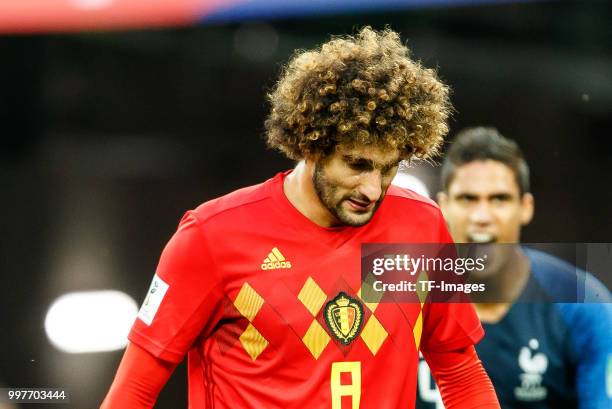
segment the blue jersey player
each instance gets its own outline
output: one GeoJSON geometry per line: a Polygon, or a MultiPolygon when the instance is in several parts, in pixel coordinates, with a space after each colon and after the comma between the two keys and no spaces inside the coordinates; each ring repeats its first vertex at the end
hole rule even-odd
{"type": "MultiPolygon", "coordinates": [[[[487,334],[477,347],[478,354],[496,389],[502,408],[522,408],[545,409],[555,408],[612,409],[612,307],[609,290],[592,276],[561,260],[546,253],[518,246],[504,246],[505,250],[496,252],[495,261],[483,272],[471,277],[491,288],[497,288],[500,302],[477,303],[476,308],[487,334]],[[582,286],[580,299],[572,300],[571,294],[576,295],[577,286],[582,286]]],[[[491,128],[469,128],[460,133],[447,154],[442,170],[442,192],[437,196],[455,242],[480,243],[519,243],[521,227],[530,222],[534,212],[534,200],[529,190],[529,169],[518,146],[491,128]]],[[[419,364],[417,409],[440,409],[444,407],[439,394],[425,362],[419,364]]]]}

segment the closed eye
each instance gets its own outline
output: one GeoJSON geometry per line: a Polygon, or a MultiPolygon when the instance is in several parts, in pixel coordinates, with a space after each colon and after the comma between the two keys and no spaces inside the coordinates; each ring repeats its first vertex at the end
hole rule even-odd
{"type": "Polygon", "coordinates": [[[369,172],[375,169],[380,169],[383,175],[389,175],[395,168],[399,166],[399,161],[388,163],[382,164],[378,164],[368,159],[355,157],[349,155],[345,155],[343,159],[349,168],[355,171],[362,172],[369,172]]]}
{"type": "Polygon", "coordinates": [[[455,200],[461,202],[467,203],[468,202],[474,202],[478,200],[478,196],[472,194],[468,194],[466,193],[464,194],[460,194],[456,196],[455,195],[455,200]]]}
{"type": "Polygon", "coordinates": [[[352,169],[358,171],[367,171],[372,170],[372,165],[369,161],[363,160],[357,160],[355,161],[350,161],[348,162],[348,166],[352,169]]]}
{"type": "Polygon", "coordinates": [[[507,202],[512,201],[513,198],[512,195],[504,193],[499,193],[501,194],[495,194],[490,196],[489,199],[490,201],[495,202],[507,202]]]}

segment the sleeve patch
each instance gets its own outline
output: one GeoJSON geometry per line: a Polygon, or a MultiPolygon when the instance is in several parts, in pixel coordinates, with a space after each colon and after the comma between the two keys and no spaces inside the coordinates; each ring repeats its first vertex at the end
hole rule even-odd
{"type": "Polygon", "coordinates": [[[155,273],[149,289],[137,317],[142,320],[146,324],[150,326],[158,310],[169,287],[169,285],[165,282],[155,273]]]}

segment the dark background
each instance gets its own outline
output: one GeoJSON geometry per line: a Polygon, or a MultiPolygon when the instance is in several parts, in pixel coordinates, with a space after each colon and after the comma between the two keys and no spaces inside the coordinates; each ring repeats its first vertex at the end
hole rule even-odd
{"type": "MultiPolygon", "coordinates": [[[[525,242],[610,242],[612,99],[612,11],[609,2],[550,2],[447,8],[421,8],[400,12],[218,25],[158,31],[0,37],[0,186],[1,190],[0,313],[3,335],[0,342],[0,384],[25,387],[63,387],[72,391],[72,404],[57,407],[94,408],[102,401],[122,353],[67,354],[52,348],[42,327],[49,304],[63,293],[80,290],[119,289],[142,302],[161,250],[186,209],[242,186],[257,183],[293,165],[265,147],[262,123],[268,109],[264,95],[295,48],[309,48],[328,39],[330,34],[352,33],[367,23],[379,29],[387,25],[400,32],[415,56],[427,66],[439,68],[440,75],[452,88],[456,111],[451,122],[451,135],[464,126],[492,125],[520,143],[531,166],[536,206],[535,221],[524,231],[525,242]]],[[[158,408],[186,408],[185,367],[181,366],[159,399],[158,408]]],[[[437,191],[436,167],[423,163],[410,171],[424,180],[432,192],[437,191]]]]}

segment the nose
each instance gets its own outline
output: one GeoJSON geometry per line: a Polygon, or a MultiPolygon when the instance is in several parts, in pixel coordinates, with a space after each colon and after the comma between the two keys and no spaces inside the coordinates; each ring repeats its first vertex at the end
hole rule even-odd
{"type": "Polygon", "coordinates": [[[485,201],[480,201],[473,209],[471,213],[469,218],[470,222],[476,225],[481,226],[485,226],[491,224],[493,220],[492,213],[489,204],[485,201]]]}
{"type": "Polygon", "coordinates": [[[376,170],[367,173],[362,176],[359,192],[368,198],[369,202],[373,202],[378,200],[382,193],[382,176],[380,171],[376,170]]]}

